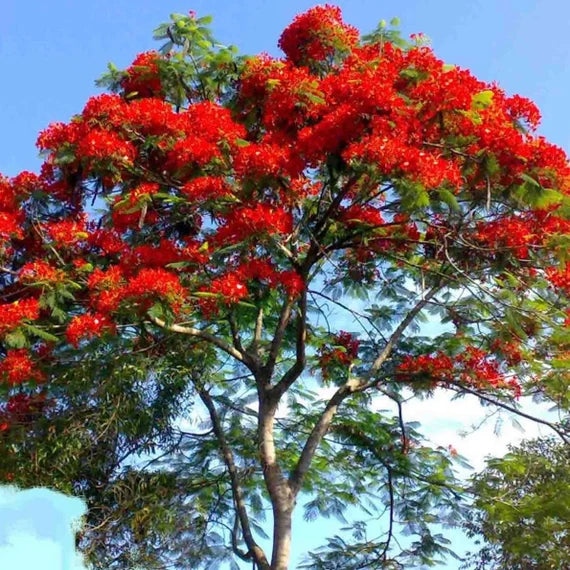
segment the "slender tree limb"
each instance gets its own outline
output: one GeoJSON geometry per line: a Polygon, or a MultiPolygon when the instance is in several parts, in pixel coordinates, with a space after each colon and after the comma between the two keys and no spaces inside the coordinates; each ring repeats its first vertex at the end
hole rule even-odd
{"type": "MultiPolygon", "coordinates": [[[[381,330],[376,326],[371,317],[365,314],[352,309],[348,306],[339,301],[334,299],[328,295],[320,291],[313,290],[309,290],[310,294],[319,296],[334,304],[350,313],[359,323],[362,322],[358,319],[363,319],[367,321],[370,325],[378,334],[386,343],[387,339],[381,330]]],[[[365,327],[361,324],[362,328],[366,331],[365,327]]]]}
{"type": "Polygon", "coordinates": [[[271,389],[270,393],[275,399],[279,400],[282,396],[299,377],[302,373],[306,364],[306,346],[307,324],[307,292],[305,289],[301,295],[297,317],[296,361],[283,376],[279,382],[271,389]]]}
{"type": "Polygon", "coordinates": [[[234,459],[233,453],[226,439],[220,419],[217,412],[212,398],[208,391],[197,381],[192,380],[201,399],[208,411],[213,428],[219,444],[223,459],[229,474],[234,501],[236,509],[236,513],[239,518],[244,540],[248,548],[248,554],[254,559],[261,569],[266,570],[270,570],[270,565],[262,549],[256,542],[253,536],[246,507],[245,500],[234,459]]]}
{"type": "Polygon", "coordinates": [[[374,379],[363,381],[356,379],[350,379],[338,389],[329,401],[314,427],[304,446],[299,459],[289,479],[289,484],[294,495],[298,494],[313,457],[320,443],[327,432],[333,420],[342,401],[353,393],[360,392],[377,385],[379,381],[375,376],[408,326],[429,301],[440,289],[439,283],[428,291],[424,296],[410,311],[392,334],[387,343],[372,365],[368,375],[374,379]]]}
{"type": "Polygon", "coordinates": [[[243,353],[223,340],[203,330],[176,324],[169,325],[162,319],[148,315],[149,319],[158,326],[166,330],[199,338],[214,345],[244,364],[251,366],[252,363],[245,353],[243,353]]]}
{"type": "MultiPolygon", "coordinates": [[[[437,284],[428,291],[423,297],[409,312],[392,334],[387,343],[373,363],[369,372],[370,376],[374,376],[379,370],[391,353],[395,345],[400,339],[404,331],[421,311],[436,294],[440,290],[441,285],[437,284]]],[[[366,389],[365,385],[362,389],[366,389]]]]}
{"type": "Polygon", "coordinates": [[[274,371],[276,362],[291,315],[295,302],[294,297],[288,297],[281,309],[276,329],[271,344],[269,355],[265,364],[263,378],[269,383],[274,371]]]}
{"type": "Polygon", "coordinates": [[[385,464],[387,475],[387,480],[389,495],[389,524],[388,533],[383,551],[379,554],[379,560],[385,560],[388,552],[393,534],[394,520],[395,500],[392,471],[391,467],[389,465],[385,464]]]}
{"type": "Polygon", "coordinates": [[[311,462],[318,447],[330,426],[342,401],[350,395],[355,392],[359,385],[358,380],[350,379],[339,388],[331,398],[313,428],[309,436],[306,441],[298,461],[289,479],[289,485],[294,496],[298,494],[301,488],[305,476],[309,469],[311,462]]]}
{"type": "Polygon", "coordinates": [[[521,417],[546,426],[553,430],[566,444],[570,444],[570,438],[564,431],[560,429],[553,423],[524,412],[503,402],[482,394],[476,391],[458,383],[451,383],[451,385],[455,387],[455,391],[465,392],[473,395],[489,403],[497,406],[521,417]]]}
{"type": "Polygon", "coordinates": [[[262,337],[263,329],[263,324],[264,318],[263,307],[259,307],[258,312],[256,318],[254,334],[253,343],[253,350],[257,350],[262,337]]]}
{"type": "Polygon", "coordinates": [[[233,312],[228,313],[228,322],[230,326],[230,329],[234,348],[243,354],[245,353],[244,349],[242,345],[241,340],[239,336],[239,329],[233,312]]]}
{"type": "Polygon", "coordinates": [[[239,518],[236,512],[234,520],[234,525],[231,531],[231,535],[232,549],[235,554],[242,560],[248,562],[251,558],[247,552],[242,551],[239,547],[238,541],[239,525],[239,518]]]}

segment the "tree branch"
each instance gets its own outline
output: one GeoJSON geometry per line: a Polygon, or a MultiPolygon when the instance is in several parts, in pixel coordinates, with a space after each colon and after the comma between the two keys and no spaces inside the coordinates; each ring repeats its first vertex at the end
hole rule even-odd
{"type": "Polygon", "coordinates": [[[192,379],[194,384],[202,401],[207,409],[212,423],[213,429],[218,441],[224,462],[228,471],[231,483],[232,492],[238,517],[241,525],[243,537],[248,549],[248,553],[257,563],[263,570],[270,570],[270,565],[262,549],[256,542],[252,533],[247,512],[242,488],[239,482],[239,478],[232,451],[228,444],[218,415],[212,398],[208,391],[196,380],[192,379]]]}
{"type": "MultiPolygon", "coordinates": [[[[354,379],[350,379],[338,389],[329,401],[310,434],[301,453],[300,457],[289,479],[289,484],[294,495],[298,494],[313,457],[320,443],[327,432],[333,420],[340,405],[344,399],[354,393],[363,391],[378,384],[378,380],[374,379],[364,382],[354,379]]],[[[369,372],[371,378],[376,374],[390,354],[394,346],[398,341],[406,328],[440,288],[439,284],[431,289],[410,311],[393,333],[382,351],[374,362],[369,372]]]]}
{"type": "Polygon", "coordinates": [[[269,355],[266,363],[264,367],[264,372],[263,377],[269,382],[274,371],[276,362],[287,327],[288,326],[295,300],[293,297],[288,297],[282,307],[275,333],[272,340],[269,355]]]}
{"type": "Polygon", "coordinates": [[[306,346],[307,324],[307,291],[304,290],[299,301],[299,308],[297,318],[296,361],[287,371],[280,380],[270,391],[271,395],[278,400],[298,378],[304,370],[306,363],[306,346]]]}
{"type": "Polygon", "coordinates": [[[294,496],[298,494],[300,490],[305,476],[309,469],[312,459],[320,443],[327,432],[331,424],[342,401],[351,394],[355,392],[358,385],[358,381],[354,379],[350,379],[338,389],[329,401],[306,441],[298,461],[289,479],[289,485],[294,496]]]}
{"type": "Polygon", "coordinates": [[[532,421],[546,426],[553,430],[566,444],[570,444],[570,439],[567,434],[556,426],[556,424],[521,411],[516,408],[505,403],[482,394],[458,383],[449,383],[457,389],[453,391],[460,391],[469,393],[491,404],[495,405],[519,416],[532,421]]]}
{"type": "MultiPolygon", "coordinates": [[[[371,376],[375,375],[379,370],[390,354],[394,346],[399,340],[405,330],[430,300],[440,289],[441,285],[439,283],[431,288],[415,306],[411,309],[403,320],[390,337],[387,343],[374,362],[371,367],[369,374],[371,376]]],[[[363,386],[362,389],[366,389],[367,386],[363,386]]]]}
{"type": "Polygon", "coordinates": [[[169,325],[162,319],[148,315],[149,319],[158,326],[166,330],[199,338],[214,345],[243,363],[251,367],[252,363],[245,353],[243,353],[223,340],[205,331],[192,327],[175,324],[169,325]]]}

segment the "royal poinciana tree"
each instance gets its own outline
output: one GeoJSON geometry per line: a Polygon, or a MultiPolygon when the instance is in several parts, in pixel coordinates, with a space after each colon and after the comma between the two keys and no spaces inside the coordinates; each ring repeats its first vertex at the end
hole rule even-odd
{"type": "Polygon", "coordinates": [[[340,9],[325,5],[299,15],[278,39],[284,57],[241,57],[212,40],[205,18],[179,14],[156,31],[162,50],[140,53],[125,72],[112,67],[102,82],[111,92],[94,96],[70,122],[51,124],[36,142],[44,158],[39,175],[28,172],[0,180],[0,305],[3,477],[24,484],[49,484],[84,494],[92,501],[85,541],[110,524],[116,547],[90,544],[104,568],[130,568],[125,545],[147,541],[146,567],[209,568],[225,557],[237,556],[264,570],[289,568],[294,507],[302,501],[307,518],[362,512],[363,521],[352,516],[350,537],[336,536],[306,563],[313,568],[399,568],[432,562],[446,547],[431,523],[458,523],[462,497],[452,469],[454,450],[432,449],[403,415],[404,399],[449,390],[530,418],[518,402],[526,395],[556,403],[562,419],[557,423],[536,417],[567,444],[570,266],[565,264],[570,238],[570,167],[563,151],[535,134],[540,115],[533,103],[439,60],[419,35],[408,44],[383,24],[365,38],[341,19],[340,9]],[[188,408],[202,423],[192,432],[176,419],[188,408]],[[428,315],[440,333],[426,337],[418,325],[428,315]],[[139,504],[158,481],[163,486],[148,506],[139,504]],[[175,532],[178,542],[157,547],[159,538],[175,532]],[[149,460],[136,472],[134,456],[149,460]],[[159,496],[162,515],[151,517],[159,496]],[[401,529],[413,538],[394,540],[401,529]],[[270,506],[273,523],[262,522],[270,506]]]}

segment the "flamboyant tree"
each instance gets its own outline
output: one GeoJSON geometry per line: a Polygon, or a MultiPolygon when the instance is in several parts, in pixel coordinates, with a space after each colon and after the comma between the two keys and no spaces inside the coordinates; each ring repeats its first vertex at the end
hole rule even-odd
{"type": "MultiPolygon", "coordinates": [[[[565,264],[570,238],[570,168],[565,152],[534,133],[541,117],[533,103],[439,60],[419,35],[409,44],[384,25],[365,38],[341,19],[340,10],[326,4],[298,16],[278,40],[285,57],[239,57],[213,40],[205,18],[178,14],[155,32],[162,50],[139,54],[125,72],[112,67],[101,82],[111,92],[92,97],[71,122],[51,124],[37,139],[44,159],[39,175],[28,172],[0,180],[1,390],[6,400],[0,425],[3,446],[2,471],[7,479],[45,481],[64,450],[71,466],[60,475],[77,493],[89,489],[97,503],[123,461],[143,452],[161,450],[169,463],[146,475],[186,475],[188,483],[166,497],[191,498],[194,546],[202,546],[204,568],[230,553],[262,569],[283,570],[289,566],[294,507],[302,498],[306,517],[341,515],[348,505],[364,509],[381,523],[353,522],[350,540],[336,536],[306,563],[312,568],[393,568],[430,562],[445,549],[445,539],[433,533],[432,523],[457,523],[461,499],[452,468],[453,450],[431,449],[403,415],[403,399],[445,389],[527,416],[516,401],[527,394],[554,402],[566,418],[570,340],[570,266],[565,264]],[[206,426],[195,432],[182,431],[173,446],[173,420],[188,405],[206,426]],[[262,520],[268,504],[272,510],[271,552],[264,549],[262,520]],[[443,325],[438,335],[425,336],[418,325],[426,315],[443,325]],[[392,538],[402,528],[416,539],[401,544],[392,538]]],[[[162,559],[179,568],[198,567],[181,549],[162,559]]],[[[568,424],[536,418],[568,443],[568,424]]],[[[152,518],[145,509],[133,527],[143,538],[152,518]]],[[[166,514],[165,534],[182,511],[180,502],[166,514]]],[[[106,568],[130,567],[120,555],[111,559],[106,568]]],[[[93,516],[93,532],[113,518],[93,516]]],[[[141,506],[115,496],[127,511],[141,506]]]]}

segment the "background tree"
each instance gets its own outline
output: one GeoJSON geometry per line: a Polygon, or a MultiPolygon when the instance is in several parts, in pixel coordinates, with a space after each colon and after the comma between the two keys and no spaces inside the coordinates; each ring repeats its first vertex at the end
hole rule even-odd
{"type": "Polygon", "coordinates": [[[470,568],[482,568],[545,569],[564,568],[570,565],[570,472],[570,447],[549,437],[526,442],[518,447],[512,447],[507,455],[489,462],[487,468],[474,479],[475,509],[473,518],[466,525],[471,536],[481,536],[485,542],[479,553],[472,556],[470,568]]]}
{"type": "MultiPolygon", "coordinates": [[[[115,542],[83,540],[95,558],[126,569],[142,556],[148,566],[209,567],[228,554],[249,561],[257,568],[283,570],[289,566],[293,509],[303,500],[306,517],[343,516],[349,506],[360,508],[364,516],[306,561],[313,568],[394,568],[431,564],[450,550],[435,526],[460,522],[463,492],[454,479],[452,450],[432,449],[403,415],[403,401],[446,389],[529,418],[517,401],[522,394],[555,402],[563,419],[568,410],[569,282],[568,268],[570,168],[564,152],[535,134],[540,115],[532,103],[438,60],[419,36],[409,45],[383,25],[364,39],[329,5],[300,14],[278,40],[285,58],[241,57],[212,40],[207,18],[178,14],[155,32],[162,51],[141,53],[125,72],[112,67],[102,81],[113,93],[94,96],[71,122],[50,125],[37,139],[45,159],[39,175],[25,172],[0,184],[2,389],[7,400],[1,430],[9,453],[5,473],[28,483],[35,468],[46,480],[55,457],[61,452],[71,464],[66,484],[92,496],[91,506],[110,512],[91,527],[92,538],[111,520],[115,542]],[[176,433],[174,419],[187,406],[205,423],[194,432],[176,433]],[[438,336],[424,336],[419,324],[427,315],[444,326],[438,336]],[[151,515],[138,490],[145,487],[164,500],[151,515]],[[148,543],[122,560],[115,552],[145,537],[148,543]],[[188,534],[174,532],[188,500],[185,522],[196,521],[188,534]],[[131,491],[114,493],[114,476],[131,491]],[[174,535],[178,542],[165,552],[160,545],[174,535]],[[271,553],[262,548],[263,533],[270,535],[271,553]],[[263,520],[268,507],[272,512],[272,531],[263,520]],[[401,530],[411,538],[394,541],[401,530]]],[[[568,424],[534,417],[568,443],[568,424]]]]}

